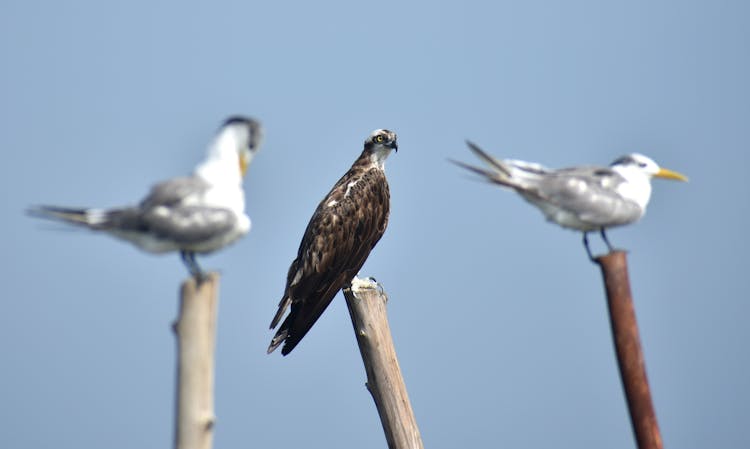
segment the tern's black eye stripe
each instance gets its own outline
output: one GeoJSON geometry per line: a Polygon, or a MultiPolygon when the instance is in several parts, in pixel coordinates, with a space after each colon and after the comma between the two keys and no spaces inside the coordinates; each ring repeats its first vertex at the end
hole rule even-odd
{"type": "Polygon", "coordinates": [[[610,164],[613,165],[623,165],[627,163],[631,163],[634,162],[632,158],[628,156],[624,156],[617,159],[610,164]]]}

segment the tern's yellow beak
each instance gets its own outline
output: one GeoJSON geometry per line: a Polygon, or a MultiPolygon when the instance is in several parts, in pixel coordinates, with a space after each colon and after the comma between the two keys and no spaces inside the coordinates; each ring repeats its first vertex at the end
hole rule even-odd
{"type": "Polygon", "coordinates": [[[244,177],[247,171],[247,170],[249,163],[249,159],[250,159],[247,153],[245,152],[241,152],[240,154],[239,161],[239,165],[242,177],[243,176],[244,177]]]}
{"type": "Polygon", "coordinates": [[[660,170],[653,176],[660,178],[676,180],[687,182],[688,178],[684,175],[680,173],[664,168],[660,168],[660,170]]]}

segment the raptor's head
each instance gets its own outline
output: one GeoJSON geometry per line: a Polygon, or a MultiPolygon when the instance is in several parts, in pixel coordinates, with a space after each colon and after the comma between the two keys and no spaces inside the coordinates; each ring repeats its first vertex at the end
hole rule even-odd
{"type": "Polygon", "coordinates": [[[381,165],[391,152],[393,150],[397,151],[398,149],[396,133],[385,129],[377,129],[371,133],[365,141],[364,146],[364,150],[370,154],[374,161],[381,165]]]}

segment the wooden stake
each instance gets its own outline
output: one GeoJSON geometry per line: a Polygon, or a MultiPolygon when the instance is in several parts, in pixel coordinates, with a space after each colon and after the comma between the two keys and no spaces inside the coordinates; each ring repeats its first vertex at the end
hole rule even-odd
{"type": "Polygon", "coordinates": [[[594,259],[601,267],[607,296],[613,339],[622,381],[638,449],[661,449],[663,446],[650,392],[637,324],[628,275],[626,254],[622,251],[614,251],[594,259]]]}
{"type": "Polygon", "coordinates": [[[355,277],[350,288],[344,288],[344,294],[367,375],[366,386],[373,398],[382,423],[389,449],[424,449],[421,437],[401,373],[389,327],[386,310],[387,296],[380,285],[369,279],[362,280],[355,277]]]}
{"type": "Polygon", "coordinates": [[[177,338],[177,368],[175,449],[211,449],[213,439],[213,427],[215,422],[213,393],[214,381],[214,359],[219,282],[219,275],[211,272],[198,286],[194,278],[187,279],[181,286],[179,318],[173,327],[177,338]]]}

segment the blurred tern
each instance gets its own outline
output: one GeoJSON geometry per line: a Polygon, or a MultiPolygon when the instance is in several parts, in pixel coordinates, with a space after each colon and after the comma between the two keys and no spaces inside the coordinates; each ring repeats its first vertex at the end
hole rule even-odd
{"type": "Polygon", "coordinates": [[[585,248],[590,259],[594,260],[589,247],[587,233],[593,231],[599,231],[609,250],[613,249],[606,235],[606,228],[625,225],[638,221],[645,213],[651,194],[651,177],[688,181],[684,175],[658,166],[652,159],[640,154],[629,154],[616,159],[609,167],[583,166],[558,169],[550,169],[538,164],[515,160],[500,160],[490,156],[473,143],[466,141],[471,150],[489,165],[488,169],[480,168],[456,161],[452,162],[482,176],[489,182],[513,189],[527,201],[539,208],[547,219],[563,227],[582,231],[585,248]]]}
{"type": "Polygon", "coordinates": [[[195,258],[196,253],[209,253],[225,247],[247,233],[252,225],[246,213],[242,180],[249,164],[258,150],[262,140],[262,128],[259,122],[249,118],[235,116],[226,120],[209,146],[205,160],[198,165],[191,176],[175,178],[156,184],[138,205],[109,209],[95,209],[42,206],[30,208],[27,212],[33,216],[61,221],[97,231],[101,231],[130,242],[142,250],[153,253],[178,251],[190,274],[201,280],[204,275],[195,258]]]}

